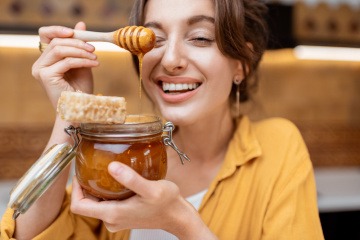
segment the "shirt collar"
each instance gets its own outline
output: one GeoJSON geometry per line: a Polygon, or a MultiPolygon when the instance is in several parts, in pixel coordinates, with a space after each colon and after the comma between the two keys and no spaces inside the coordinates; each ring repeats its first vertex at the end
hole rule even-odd
{"type": "Polygon", "coordinates": [[[229,144],[225,157],[224,161],[221,168],[216,177],[209,187],[208,191],[204,197],[199,210],[201,210],[214,191],[219,182],[231,176],[236,172],[237,168],[251,160],[254,159],[254,160],[262,154],[261,148],[257,138],[252,124],[248,117],[244,116],[238,120],[236,130],[229,144]]]}
{"type": "Polygon", "coordinates": [[[221,180],[232,175],[236,170],[240,166],[255,158],[260,156],[262,153],[261,148],[250,120],[247,116],[243,116],[238,121],[236,130],[233,137],[230,142],[228,148],[225,158],[224,162],[219,172],[217,177],[217,181],[221,180]]]}

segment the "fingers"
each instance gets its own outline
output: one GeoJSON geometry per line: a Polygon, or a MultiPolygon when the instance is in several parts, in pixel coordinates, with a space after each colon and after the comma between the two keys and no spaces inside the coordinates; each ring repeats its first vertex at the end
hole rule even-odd
{"type": "Polygon", "coordinates": [[[75,194],[72,196],[79,200],[85,199],[85,198],[99,203],[100,199],[94,196],[89,194],[83,189],[81,187],[76,177],[75,175],[73,178],[73,193],[75,194]]]}
{"type": "MultiPolygon", "coordinates": [[[[97,57],[92,53],[96,50],[92,45],[76,39],[71,38],[74,33],[72,29],[60,26],[51,26],[49,27],[43,27],[39,29],[40,40],[41,42],[49,44],[44,51],[38,60],[47,59],[46,64],[50,65],[62,58],[67,57],[74,57],[87,58],[93,60],[97,57]],[[61,46],[73,47],[73,49],[69,48],[61,48],[61,46]],[[47,57],[49,52],[52,52],[51,58],[47,57]]],[[[81,30],[85,30],[86,26],[84,22],[80,22],[76,24],[75,29],[81,30]]]]}
{"type": "Polygon", "coordinates": [[[99,199],[92,196],[87,196],[83,191],[75,176],[73,182],[73,186],[71,198],[71,204],[70,208],[73,213],[85,216],[103,220],[113,218],[112,215],[120,215],[120,219],[124,219],[121,216],[122,210],[126,209],[126,206],[122,209],[122,205],[126,205],[126,204],[125,201],[100,201],[99,199]]]}
{"type": "MultiPolygon", "coordinates": [[[[68,38],[72,37],[74,33],[73,29],[61,26],[46,26],[39,28],[39,30],[40,42],[46,43],[50,43],[52,39],[57,38],[68,38]]],[[[86,30],[86,26],[84,22],[79,22],[75,25],[75,29],[80,30],[86,30]]]]}
{"type": "Polygon", "coordinates": [[[52,41],[42,54],[39,59],[43,62],[42,66],[47,66],[55,63],[64,58],[69,57],[86,58],[84,59],[96,60],[97,56],[93,53],[95,49],[92,45],[84,42],[80,40],[68,39],[57,39],[57,38],[52,40],[52,41]]]}
{"type": "MultiPolygon", "coordinates": [[[[47,46],[32,67],[32,74],[43,86],[54,108],[56,109],[58,100],[62,91],[67,90],[79,90],[85,92],[92,92],[93,88],[93,78],[91,68],[100,65],[94,52],[95,50],[94,46],[78,39],[73,39],[74,30],[70,28],[59,26],[48,26],[39,28],[40,41],[47,44],[47,46]]],[[[86,26],[82,21],[76,24],[75,29],[81,30],[85,30],[86,26]]]]}
{"type": "Polygon", "coordinates": [[[118,162],[112,162],[108,168],[112,176],[118,181],[138,194],[130,198],[119,201],[115,200],[101,201],[99,202],[95,199],[87,198],[84,194],[77,180],[74,177],[71,204],[71,210],[73,213],[102,220],[109,231],[114,232],[122,229],[135,228],[160,228],[166,226],[169,222],[176,222],[173,220],[185,212],[189,212],[193,213],[194,209],[188,202],[181,197],[179,189],[175,184],[165,180],[157,181],[152,181],[144,179],[129,167],[118,162]]]}
{"type": "Polygon", "coordinates": [[[37,79],[48,79],[49,75],[62,75],[69,70],[73,68],[80,68],[95,67],[99,65],[96,54],[94,54],[95,48],[90,44],[84,42],[80,40],[68,38],[54,38],[49,45],[34,64],[33,67],[33,76],[37,79]]]}
{"type": "Polygon", "coordinates": [[[101,206],[98,204],[99,200],[98,198],[92,197],[85,196],[85,195],[75,176],[74,175],[72,185],[73,187],[71,197],[71,211],[75,213],[81,214],[85,216],[91,217],[98,218],[99,214],[99,213],[103,211],[101,206]]]}
{"type": "MultiPolygon", "coordinates": [[[[72,68],[83,67],[93,67],[99,64],[94,60],[98,59],[94,53],[95,49],[92,45],[84,42],[80,40],[71,38],[73,34],[73,30],[72,29],[60,26],[51,26],[49,27],[43,27],[39,29],[40,39],[41,42],[44,42],[49,44],[39,58],[33,65],[33,76],[38,79],[40,78],[40,71],[45,67],[47,67],[59,62],[60,63],[56,65],[60,65],[64,69],[68,70],[72,68]],[[70,67],[69,65],[65,67],[64,63],[72,63],[76,63],[75,66],[70,67]],[[80,58],[76,60],[71,58],[80,58]],[[60,61],[63,63],[62,65],[60,61]]],[[[80,22],[76,24],[75,29],[83,30],[87,29],[85,23],[80,22]]],[[[57,71],[54,73],[59,73],[63,74],[64,72],[57,71]]]]}
{"type": "Polygon", "coordinates": [[[76,68],[89,68],[98,66],[99,64],[97,61],[79,58],[66,58],[46,68],[40,69],[38,72],[39,78],[43,81],[53,82],[63,78],[63,75],[70,70],[76,68]]]}
{"type": "Polygon", "coordinates": [[[80,185],[77,180],[76,176],[73,176],[72,187],[72,199],[74,199],[81,200],[85,198],[85,196],[80,185]]]}
{"type": "Polygon", "coordinates": [[[48,81],[50,82],[58,79],[61,80],[64,76],[65,73],[72,69],[89,68],[95,67],[99,65],[96,55],[80,49],[69,47],[62,47],[61,49],[53,51],[53,53],[44,55],[41,60],[40,57],[37,62],[35,62],[32,69],[32,73],[34,77],[40,81],[48,81]]]}
{"type": "Polygon", "coordinates": [[[75,25],[74,29],[79,30],[86,30],[86,26],[84,22],[79,22],[75,25]]]}
{"type": "Polygon", "coordinates": [[[46,43],[50,43],[51,40],[55,38],[71,38],[74,33],[72,29],[70,28],[65,27],[61,26],[48,26],[44,27],[41,27],[39,30],[40,42],[46,43]]]}
{"type": "Polygon", "coordinates": [[[114,179],[139,195],[145,198],[149,198],[152,197],[153,193],[153,189],[154,187],[151,181],[148,180],[139,175],[139,174],[129,167],[119,162],[111,162],[108,167],[108,170],[114,179]]]}
{"type": "Polygon", "coordinates": [[[80,40],[71,38],[54,38],[50,43],[44,52],[45,54],[43,54],[41,55],[46,55],[46,53],[53,49],[54,47],[59,46],[65,46],[77,48],[82,49],[87,51],[92,52],[95,50],[94,46],[88,43],[86,43],[80,40]]]}

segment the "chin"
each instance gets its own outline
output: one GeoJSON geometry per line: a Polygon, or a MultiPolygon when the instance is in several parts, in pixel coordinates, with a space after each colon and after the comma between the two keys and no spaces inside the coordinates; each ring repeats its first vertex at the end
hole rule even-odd
{"type": "Polygon", "coordinates": [[[195,114],[190,114],[191,111],[180,108],[173,107],[171,108],[164,108],[160,110],[161,113],[165,120],[168,121],[172,122],[173,124],[178,126],[190,124],[193,119],[194,115],[195,114]]]}

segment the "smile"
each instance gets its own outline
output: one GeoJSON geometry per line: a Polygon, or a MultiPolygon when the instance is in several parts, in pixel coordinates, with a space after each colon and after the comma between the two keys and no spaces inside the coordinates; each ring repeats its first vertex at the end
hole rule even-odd
{"type": "Polygon", "coordinates": [[[188,91],[192,91],[199,87],[201,85],[198,83],[168,83],[162,82],[162,88],[165,93],[170,94],[176,94],[183,93],[188,91]]]}

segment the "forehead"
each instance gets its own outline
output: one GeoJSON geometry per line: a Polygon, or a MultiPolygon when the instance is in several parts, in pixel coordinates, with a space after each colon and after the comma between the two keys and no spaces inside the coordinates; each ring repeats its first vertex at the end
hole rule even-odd
{"type": "Polygon", "coordinates": [[[170,21],[182,20],[187,19],[195,15],[203,15],[211,17],[214,17],[214,5],[213,0],[148,0],[145,7],[145,22],[152,21],[165,21],[163,20],[170,21]]]}

